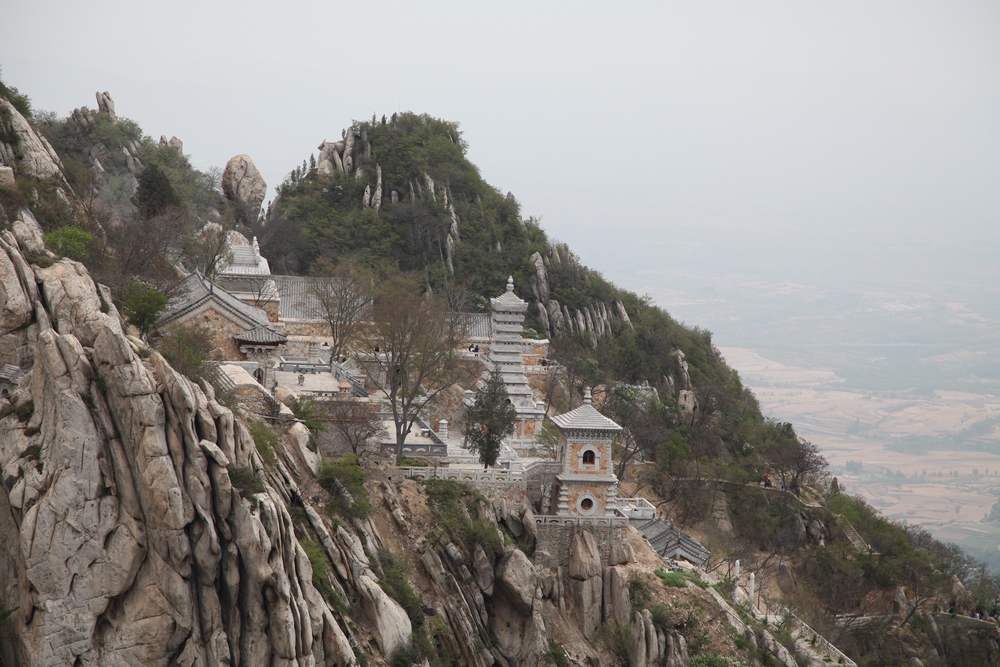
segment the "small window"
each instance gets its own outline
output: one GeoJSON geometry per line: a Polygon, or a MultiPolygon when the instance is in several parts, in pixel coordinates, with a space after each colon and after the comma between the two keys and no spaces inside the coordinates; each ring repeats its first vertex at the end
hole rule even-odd
{"type": "Polygon", "coordinates": [[[580,506],[583,511],[591,511],[594,505],[594,501],[590,498],[585,498],[581,501],[580,506]]]}
{"type": "Polygon", "coordinates": [[[584,465],[595,465],[595,452],[592,450],[588,450],[584,452],[582,461],[584,465]]]}

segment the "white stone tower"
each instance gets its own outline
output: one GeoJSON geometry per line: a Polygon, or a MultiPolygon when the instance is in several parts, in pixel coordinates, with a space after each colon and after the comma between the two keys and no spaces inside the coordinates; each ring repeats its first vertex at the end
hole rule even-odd
{"type": "Polygon", "coordinates": [[[522,336],[524,318],[529,304],[514,293],[513,277],[508,277],[506,291],[498,297],[491,299],[491,322],[492,334],[488,359],[492,368],[499,368],[509,397],[517,412],[517,422],[514,436],[515,440],[533,439],[544,419],[544,408],[536,404],[524,370],[523,357],[525,343],[522,336]]]}
{"type": "Polygon", "coordinates": [[[560,454],[561,472],[556,476],[559,486],[557,514],[569,516],[600,517],[613,516],[617,494],[617,480],[612,463],[612,448],[614,439],[622,429],[617,423],[601,414],[592,404],[590,388],[586,388],[583,405],[569,412],[556,416],[552,420],[560,431],[560,454]]]}

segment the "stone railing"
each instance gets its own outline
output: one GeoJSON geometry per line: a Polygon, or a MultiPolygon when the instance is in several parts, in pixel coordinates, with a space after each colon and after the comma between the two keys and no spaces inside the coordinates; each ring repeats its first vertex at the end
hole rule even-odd
{"type": "Polygon", "coordinates": [[[800,652],[813,657],[825,664],[834,664],[846,667],[857,667],[857,663],[826,638],[815,630],[789,609],[781,605],[774,604],[762,595],[757,595],[754,600],[741,580],[734,592],[738,597],[746,602],[746,607],[754,617],[774,627],[786,626],[796,648],[800,652]]]}
{"type": "Polygon", "coordinates": [[[512,485],[523,486],[525,481],[523,473],[500,469],[480,470],[475,469],[428,466],[404,466],[390,468],[390,476],[398,475],[403,477],[421,480],[434,479],[446,479],[467,482],[474,485],[486,484],[495,485],[512,485]]]}
{"type": "MultiPolygon", "coordinates": [[[[426,456],[438,458],[443,458],[447,456],[447,445],[440,442],[431,442],[427,443],[404,443],[401,452],[402,456],[426,456]]],[[[391,442],[383,442],[380,446],[380,452],[382,456],[391,457],[397,453],[397,447],[395,443],[391,442]]]]}
{"type": "Polygon", "coordinates": [[[648,500],[642,497],[617,497],[615,510],[630,520],[648,520],[656,517],[656,507],[648,500]]]}
{"type": "Polygon", "coordinates": [[[623,527],[628,524],[627,519],[620,517],[592,517],[572,516],[550,515],[539,515],[535,517],[536,526],[590,527],[606,528],[607,527],[623,527]]]}

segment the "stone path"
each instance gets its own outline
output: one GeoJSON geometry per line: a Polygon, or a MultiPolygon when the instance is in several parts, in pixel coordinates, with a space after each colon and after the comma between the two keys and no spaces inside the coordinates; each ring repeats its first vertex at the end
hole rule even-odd
{"type": "Polygon", "coordinates": [[[734,590],[734,596],[754,618],[770,627],[778,627],[785,626],[795,645],[797,653],[809,660],[809,667],[820,667],[833,664],[849,667],[857,667],[856,663],[827,639],[785,607],[770,604],[759,595],[751,601],[747,575],[739,580],[734,590]]]}

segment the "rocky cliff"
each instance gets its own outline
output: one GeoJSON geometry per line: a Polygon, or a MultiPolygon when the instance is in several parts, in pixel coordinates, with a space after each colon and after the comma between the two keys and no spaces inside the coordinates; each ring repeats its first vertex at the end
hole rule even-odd
{"type": "Polygon", "coordinates": [[[607,575],[586,533],[579,536],[567,572],[538,570],[529,559],[534,521],[526,511],[478,501],[471,514],[495,532],[494,548],[434,532],[422,493],[413,482],[372,484],[378,507],[370,519],[334,521],[324,509],[325,496],[290,438],[270,463],[259,453],[242,417],[218,402],[210,385],[193,382],[174,371],[162,356],[126,332],[106,289],[94,283],[82,265],[46,251],[32,215],[24,208],[0,238],[0,362],[23,369],[20,379],[0,399],[0,531],[6,538],[0,551],[0,596],[12,614],[3,629],[4,664],[351,665],[365,657],[379,663],[410,647],[417,629],[460,664],[541,664],[550,653],[549,638],[569,634],[582,655],[598,661],[603,654],[596,630],[609,619],[643,628],[641,651],[659,664],[684,665],[686,653],[680,634],[654,630],[626,604],[627,575],[617,566],[607,575]],[[423,608],[406,610],[386,592],[385,551],[411,554],[423,608]],[[308,544],[320,544],[319,554],[306,552],[308,544]],[[404,492],[417,502],[399,502],[404,492]]]}

